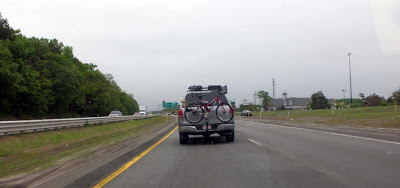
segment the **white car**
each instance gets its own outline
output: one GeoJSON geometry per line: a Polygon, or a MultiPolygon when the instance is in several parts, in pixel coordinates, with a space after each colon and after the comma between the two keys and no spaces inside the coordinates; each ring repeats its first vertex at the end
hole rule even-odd
{"type": "Polygon", "coordinates": [[[114,116],[122,116],[123,115],[122,112],[118,111],[114,111],[110,112],[109,116],[108,114],[109,117],[114,116]]]}

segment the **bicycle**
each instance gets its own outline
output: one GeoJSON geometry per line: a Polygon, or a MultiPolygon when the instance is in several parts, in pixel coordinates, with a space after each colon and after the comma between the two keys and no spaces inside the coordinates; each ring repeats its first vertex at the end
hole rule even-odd
{"type": "Polygon", "coordinates": [[[199,97],[201,101],[200,103],[193,103],[187,106],[186,107],[185,112],[184,114],[186,119],[191,123],[197,123],[201,121],[204,117],[204,116],[208,117],[212,109],[216,106],[216,115],[218,119],[224,123],[226,123],[232,120],[234,112],[233,108],[228,104],[226,103],[221,102],[221,101],[218,95],[212,101],[208,103],[204,103],[202,99],[202,97],[206,95],[204,94],[200,94],[199,97]]]}

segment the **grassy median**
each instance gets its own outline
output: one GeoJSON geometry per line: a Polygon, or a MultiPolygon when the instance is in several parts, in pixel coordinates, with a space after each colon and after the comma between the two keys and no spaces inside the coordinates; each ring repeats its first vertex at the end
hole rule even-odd
{"type": "MultiPolygon", "coordinates": [[[[271,112],[265,111],[261,114],[263,119],[275,120],[279,120],[299,122],[312,123],[332,125],[345,125],[364,126],[375,127],[396,128],[400,128],[400,106],[398,106],[398,112],[394,114],[394,106],[379,106],[377,107],[364,107],[354,108],[336,109],[332,111],[331,109],[319,110],[293,110],[288,113],[288,111],[279,111],[271,112]]],[[[259,118],[260,115],[258,111],[253,113],[253,118],[259,118]]]]}
{"type": "Polygon", "coordinates": [[[106,124],[94,126],[89,126],[78,128],[65,129],[56,131],[41,132],[21,135],[4,136],[0,137],[0,177],[7,177],[19,174],[32,172],[46,169],[53,166],[58,162],[66,158],[76,158],[82,156],[93,154],[99,147],[107,146],[120,143],[127,139],[145,132],[151,129],[156,129],[162,127],[166,122],[166,117],[154,117],[154,118],[135,120],[124,122],[106,124]]]}

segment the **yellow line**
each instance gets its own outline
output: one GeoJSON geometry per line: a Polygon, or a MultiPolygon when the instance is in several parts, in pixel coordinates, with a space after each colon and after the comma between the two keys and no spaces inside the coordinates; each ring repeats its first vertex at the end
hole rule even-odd
{"type": "Polygon", "coordinates": [[[175,128],[169,133],[146,150],[144,152],[137,156],[135,158],[128,162],[120,168],[104,179],[93,187],[94,188],[100,188],[107,184],[109,182],[123,172],[140,159],[162,142],[174,132],[178,127],[178,126],[175,128]]]}

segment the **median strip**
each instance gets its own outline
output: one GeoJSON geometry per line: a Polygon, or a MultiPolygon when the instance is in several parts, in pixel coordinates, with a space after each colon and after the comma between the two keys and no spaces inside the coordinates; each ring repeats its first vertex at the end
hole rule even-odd
{"type": "Polygon", "coordinates": [[[140,138],[141,135],[158,130],[167,124],[166,117],[161,117],[116,123],[105,124],[100,126],[89,126],[73,129],[66,129],[57,131],[41,132],[34,134],[13,135],[5,137],[0,136],[0,167],[0,187],[5,186],[17,186],[21,184],[25,185],[38,180],[38,177],[51,176],[46,173],[53,171],[51,169],[61,172],[64,168],[68,169],[71,164],[84,162],[92,156],[96,157],[100,156],[116,147],[118,147],[133,139],[140,138]],[[32,181],[27,177],[33,177],[32,181]]]}

